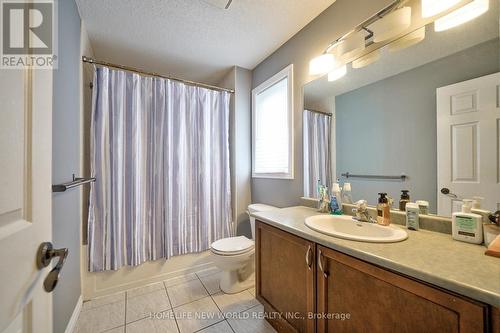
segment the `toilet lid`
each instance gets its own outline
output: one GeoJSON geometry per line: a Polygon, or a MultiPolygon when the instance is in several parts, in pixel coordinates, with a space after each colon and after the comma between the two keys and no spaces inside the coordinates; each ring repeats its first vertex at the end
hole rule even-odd
{"type": "Polygon", "coordinates": [[[212,243],[211,248],[217,252],[226,253],[242,253],[248,251],[254,247],[254,241],[249,239],[244,236],[238,236],[236,237],[231,237],[218,240],[212,243]]]}

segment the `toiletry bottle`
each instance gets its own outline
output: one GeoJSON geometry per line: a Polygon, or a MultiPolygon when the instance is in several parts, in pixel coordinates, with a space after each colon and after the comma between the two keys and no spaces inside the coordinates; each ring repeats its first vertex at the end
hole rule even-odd
{"type": "Polygon", "coordinates": [[[333,213],[338,215],[342,214],[342,206],[341,189],[338,183],[334,183],[332,184],[331,195],[334,196],[335,196],[335,198],[338,208],[331,213],[333,213]]]}
{"type": "Polygon", "coordinates": [[[472,205],[472,200],[464,199],[461,212],[457,212],[452,214],[452,234],[454,239],[475,244],[479,244],[483,242],[483,229],[482,219],[481,215],[471,213],[472,205]]]}
{"type": "Polygon", "coordinates": [[[481,215],[482,217],[483,224],[488,224],[490,223],[489,216],[490,216],[492,212],[488,210],[484,209],[482,209],[481,204],[482,200],[485,198],[477,196],[474,196],[473,199],[471,212],[475,214],[481,215]]]}
{"type": "Polygon", "coordinates": [[[344,185],[342,191],[342,199],[343,203],[352,204],[353,204],[353,201],[351,191],[351,184],[349,183],[344,183],[344,185]]]}
{"type": "Polygon", "coordinates": [[[405,206],[406,214],[406,227],[409,229],[414,230],[418,230],[419,228],[419,206],[415,203],[408,202],[405,206]]]}
{"type": "Polygon", "coordinates": [[[318,211],[322,213],[328,213],[329,211],[330,202],[328,194],[328,190],[324,185],[318,184],[319,200],[319,204],[318,211]]]}
{"type": "Polygon", "coordinates": [[[323,201],[323,187],[320,180],[318,180],[317,187],[317,195],[319,200],[318,203],[318,207],[317,207],[320,212],[322,207],[323,201]]]}
{"type": "Polygon", "coordinates": [[[332,195],[330,197],[330,213],[333,214],[334,214],[339,211],[339,206],[336,198],[335,195],[334,196],[332,192],[332,195]]]}
{"type": "Polygon", "coordinates": [[[322,186],[322,191],[321,196],[322,200],[321,201],[320,212],[325,213],[329,213],[330,211],[330,199],[329,194],[328,187],[322,186]]]}
{"type": "Polygon", "coordinates": [[[429,202],[424,200],[417,200],[416,203],[419,207],[420,213],[420,215],[428,215],[429,213],[429,202]]]}
{"type": "Polygon", "coordinates": [[[377,208],[377,223],[380,225],[386,226],[390,225],[390,210],[389,201],[387,197],[387,193],[379,193],[378,203],[377,208]]]}
{"type": "Polygon", "coordinates": [[[402,190],[401,193],[402,191],[401,197],[399,203],[399,210],[402,211],[406,211],[406,208],[405,208],[408,202],[410,202],[409,190],[402,190]]]}

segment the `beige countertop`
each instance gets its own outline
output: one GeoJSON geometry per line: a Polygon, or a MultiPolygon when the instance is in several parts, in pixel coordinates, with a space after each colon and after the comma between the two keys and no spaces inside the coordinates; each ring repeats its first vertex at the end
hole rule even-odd
{"type": "Polygon", "coordinates": [[[314,209],[301,206],[251,214],[257,219],[283,230],[338,251],[371,263],[415,278],[448,290],[500,308],[500,259],[484,255],[486,248],[483,246],[470,244],[453,240],[451,235],[423,230],[415,231],[404,229],[408,231],[409,237],[404,241],[396,243],[370,243],[346,240],[325,235],[308,228],[304,223],[306,217],[320,214],[314,209]]]}

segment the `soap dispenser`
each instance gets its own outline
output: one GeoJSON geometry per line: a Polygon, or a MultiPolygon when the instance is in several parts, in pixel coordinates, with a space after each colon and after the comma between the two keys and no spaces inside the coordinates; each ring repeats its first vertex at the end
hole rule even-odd
{"type": "Polygon", "coordinates": [[[406,211],[406,206],[410,201],[410,199],[409,190],[402,190],[401,193],[402,191],[401,197],[399,203],[399,210],[402,211],[406,211]]]}
{"type": "Polygon", "coordinates": [[[377,207],[377,223],[380,225],[386,226],[390,225],[391,222],[390,217],[390,209],[389,200],[387,197],[387,193],[378,193],[379,195],[377,207]]]}
{"type": "Polygon", "coordinates": [[[483,231],[482,216],[471,212],[472,208],[472,200],[464,199],[461,212],[456,212],[452,214],[452,232],[453,238],[460,241],[467,242],[475,244],[481,244],[483,241],[483,231]]]}
{"type": "Polygon", "coordinates": [[[339,215],[341,215],[343,206],[342,207],[341,189],[339,184],[335,182],[336,183],[332,183],[331,198],[331,210],[332,214],[339,215]]]}

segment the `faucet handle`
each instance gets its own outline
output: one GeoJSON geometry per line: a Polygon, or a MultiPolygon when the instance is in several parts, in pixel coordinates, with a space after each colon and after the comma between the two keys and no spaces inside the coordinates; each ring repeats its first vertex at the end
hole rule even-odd
{"type": "Polygon", "coordinates": [[[496,211],[496,212],[489,215],[489,220],[493,223],[499,226],[500,226],[500,210],[498,211],[496,211]]]}
{"type": "Polygon", "coordinates": [[[355,203],[357,211],[363,211],[367,209],[367,201],[365,200],[360,200],[355,203]]]}

